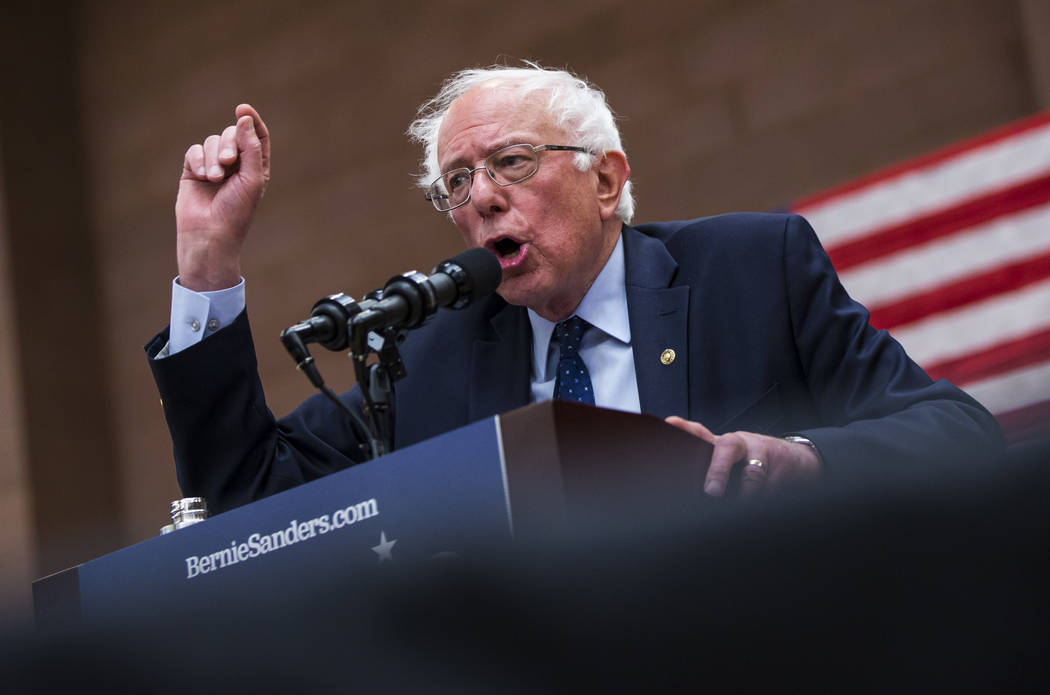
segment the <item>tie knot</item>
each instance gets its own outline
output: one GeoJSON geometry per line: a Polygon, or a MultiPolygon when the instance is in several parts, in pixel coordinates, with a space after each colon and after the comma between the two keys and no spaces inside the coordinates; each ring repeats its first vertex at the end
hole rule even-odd
{"type": "Polygon", "coordinates": [[[576,315],[570,318],[557,324],[554,330],[554,336],[556,340],[561,348],[563,355],[575,353],[579,349],[584,331],[589,325],[586,321],[576,315]]]}

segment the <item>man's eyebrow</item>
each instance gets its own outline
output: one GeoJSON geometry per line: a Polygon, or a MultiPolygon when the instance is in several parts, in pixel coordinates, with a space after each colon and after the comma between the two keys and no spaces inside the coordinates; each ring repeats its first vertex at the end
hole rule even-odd
{"type": "Polygon", "coordinates": [[[521,136],[503,139],[500,143],[493,148],[493,152],[513,145],[530,144],[529,139],[521,136]]]}
{"type": "Polygon", "coordinates": [[[518,135],[501,140],[500,143],[491,150],[490,154],[501,149],[514,145],[525,145],[534,146],[536,143],[536,136],[518,135]]]}
{"type": "Polygon", "coordinates": [[[462,154],[441,165],[439,164],[440,171],[443,172],[449,171],[460,168],[471,168],[471,165],[462,154]]]}

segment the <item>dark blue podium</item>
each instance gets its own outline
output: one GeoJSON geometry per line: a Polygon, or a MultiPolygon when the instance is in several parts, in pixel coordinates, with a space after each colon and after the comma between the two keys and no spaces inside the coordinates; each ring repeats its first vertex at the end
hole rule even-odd
{"type": "Polygon", "coordinates": [[[219,613],[232,602],[264,602],[296,592],[309,593],[313,585],[352,584],[357,576],[371,579],[388,568],[453,557],[477,558],[494,549],[504,549],[515,538],[533,539],[560,528],[628,516],[656,506],[664,512],[701,503],[701,489],[712,447],[656,418],[561,402],[544,402],[494,417],[129,547],[35,581],[34,598],[38,625],[95,624],[124,620],[162,605],[219,613]]]}

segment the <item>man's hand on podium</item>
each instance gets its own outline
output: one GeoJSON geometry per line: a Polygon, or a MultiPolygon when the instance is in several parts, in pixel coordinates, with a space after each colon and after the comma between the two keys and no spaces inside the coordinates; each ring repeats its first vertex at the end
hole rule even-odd
{"type": "Polygon", "coordinates": [[[702,424],[674,416],[666,418],[666,422],[712,444],[714,448],[704,487],[706,495],[721,497],[725,492],[730,473],[734,465],[740,464],[744,466],[741,478],[740,495],[746,497],[770,492],[792,483],[815,479],[821,473],[822,463],[816,452],[805,444],[748,432],[733,432],[722,435],[715,435],[702,424]]]}

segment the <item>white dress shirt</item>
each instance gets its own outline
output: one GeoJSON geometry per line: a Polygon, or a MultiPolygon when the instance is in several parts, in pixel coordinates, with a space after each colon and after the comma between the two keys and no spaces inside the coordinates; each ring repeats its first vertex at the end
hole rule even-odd
{"type": "Polygon", "coordinates": [[[235,287],[216,291],[196,292],[183,287],[176,277],[172,282],[172,302],[170,319],[169,343],[158,353],[157,358],[167,357],[196,344],[209,335],[231,324],[246,306],[245,293],[245,282],[243,277],[235,287]]]}

